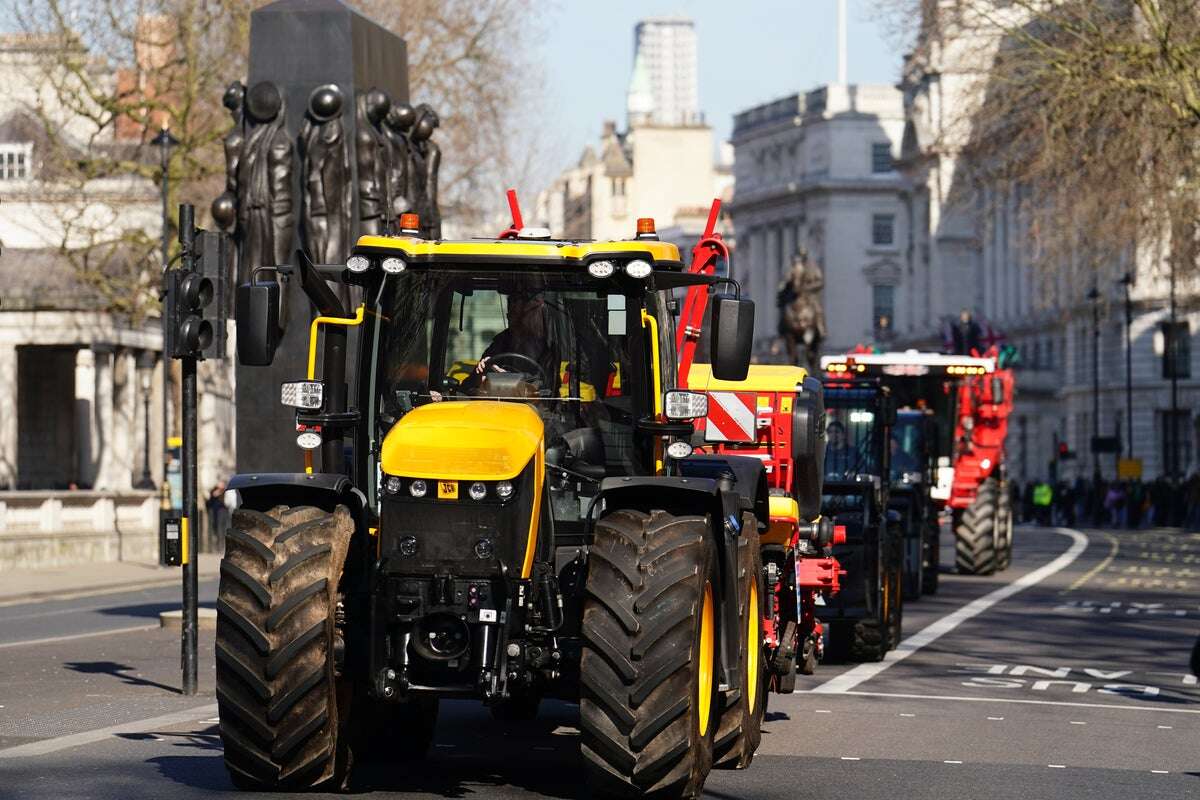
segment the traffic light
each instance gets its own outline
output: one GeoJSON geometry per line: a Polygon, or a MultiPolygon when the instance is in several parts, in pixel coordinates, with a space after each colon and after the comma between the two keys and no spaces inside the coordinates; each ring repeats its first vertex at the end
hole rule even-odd
{"type": "Polygon", "coordinates": [[[226,233],[197,230],[194,241],[195,253],[193,264],[195,269],[212,282],[213,304],[206,314],[212,325],[211,344],[203,348],[202,358],[212,360],[224,359],[226,354],[227,322],[232,304],[232,271],[234,263],[234,250],[232,238],[226,233]]]}
{"type": "Polygon", "coordinates": [[[204,358],[203,352],[213,344],[213,324],[203,316],[205,309],[213,300],[213,282],[201,274],[188,269],[178,269],[167,272],[167,293],[166,302],[167,326],[167,352],[171,358],[204,358]]]}

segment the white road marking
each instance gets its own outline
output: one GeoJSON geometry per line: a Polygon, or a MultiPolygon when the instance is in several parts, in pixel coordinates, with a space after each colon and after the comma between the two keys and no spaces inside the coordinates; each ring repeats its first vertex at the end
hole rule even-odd
{"type": "Polygon", "coordinates": [[[1070,721],[1070,724],[1075,725],[1085,725],[1088,724],[1084,721],[1070,721]]]}
{"type": "Polygon", "coordinates": [[[859,757],[848,757],[844,756],[840,758],[842,759],[840,760],[850,761],[859,761],[862,759],[859,757]]]}
{"type": "Polygon", "coordinates": [[[909,713],[900,713],[899,716],[904,717],[915,717],[915,714],[909,713]]]}
{"type": "Polygon", "coordinates": [[[1169,774],[1169,771],[1165,770],[1151,770],[1150,772],[1153,774],[1169,774]]]}
{"type": "Polygon", "coordinates": [[[1162,725],[1158,725],[1157,728],[1161,730],[1171,730],[1173,726],[1162,725]]]}
{"type": "MultiPolygon", "coordinates": [[[[1145,705],[1092,703],[992,697],[954,696],[858,691],[847,691],[839,693],[848,696],[897,698],[903,699],[938,700],[991,703],[1001,703],[1109,709],[1131,711],[1153,712],[1183,714],[1200,714],[1200,708],[1170,708],[1145,705]]],[[[817,689],[806,692],[794,692],[793,694],[815,693],[817,689]]],[[[1003,720],[1003,717],[989,719],[1003,720]]]]}
{"type": "Polygon", "coordinates": [[[942,763],[949,764],[960,764],[964,763],[960,760],[944,760],[944,762],[942,763]]]}
{"type": "Polygon", "coordinates": [[[152,729],[172,725],[199,721],[213,714],[218,710],[215,703],[146,719],[133,721],[103,728],[29,743],[0,750],[0,759],[39,756],[70,748],[102,741],[119,734],[134,733],[138,734],[145,733],[152,729]]]}
{"type": "Polygon", "coordinates": [[[1047,767],[1052,768],[1065,769],[1067,765],[1057,764],[1048,764],[1047,767]]]}
{"type": "Polygon", "coordinates": [[[991,721],[1000,721],[1004,720],[1004,717],[1000,717],[990,716],[986,718],[991,721]]]}
{"type": "Polygon", "coordinates": [[[815,713],[822,714],[829,714],[833,712],[831,710],[823,709],[817,709],[816,708],[815,713]]]}
{"type": "Polygon", "coordinates": [[[1049,528],[1053,532],[1069,537],[1073,540],[1068,550],[1049,563],[1022,576],[1013,582],[976,599],[932,623],[912,636],[905,639],[880,662],[859,665],[811,690],[815,693],[847,693],[860,684],[877,676],[885,670],[914,654],[967,621],[986,611],[993,606],[1027,588],[1033,586],[1069,566],[1086,550],[1089,540],[1084,534],[1065,528],[1049,528]]]}
{"type": "Polygon", "coordinates": [[[28,646],[44,644],[125,633],[160,629],[160,624],[153,624],[103,630],[84,633],[12,642],[0,643],[0,649],[22,646],[28,646]]]}
{"type": "Polygon", "coordinates": [[[1105,531],[1104,534],[1110,541],[1110,551],[1106,558],[1101,561],[1096,567],[1086,573],[1074,582],[1066,589],[1060,592],[1060,594],[1065,594],[1075,590],[1086,583],[1097,574],[1103,571],[1110,565],[1117,555],[1119,548],[1119,541],[1115,536],[1105,531]]]}

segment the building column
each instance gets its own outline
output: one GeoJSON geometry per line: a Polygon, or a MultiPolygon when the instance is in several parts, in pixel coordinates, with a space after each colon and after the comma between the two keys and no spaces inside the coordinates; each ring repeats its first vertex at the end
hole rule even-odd
{"type": "Polygon", "coordinates": [[[127,347],[114,353],[113,376],[114,388],[112,442],[110,453],[111,472],[108,477],[108,488],[116,490],[127,490],[132,487],[134,466],[138,459],[136,447],[137,437],[135,423],[137,416],[137,397],[139,390],[134,352],[127,347]]]}
{"type": "Polygon", "coordinates": [[[15,489],[17,477],[18,421],[18,356],[15,344],[0,344],[0,409],[4,409],[0,416],[0,489],[15,489]]]}
{"type": "Polygon", "coordinates": [[[101,346],[93,346],[95,360],[94,433],[92,440],[97,467],[93,488],[99,490],[113,489],[114,467],[114,354],[111,347],[101,346]]]}
{"type": "Polygon", "coordinates": [[[75,414],[76,436],[76,484],[82,486],[92,486],[95,480],[94,435],[93,415],[95,399],[95,354],[91,349],[84,347],[77,351],[75,367],[75,414]]]}

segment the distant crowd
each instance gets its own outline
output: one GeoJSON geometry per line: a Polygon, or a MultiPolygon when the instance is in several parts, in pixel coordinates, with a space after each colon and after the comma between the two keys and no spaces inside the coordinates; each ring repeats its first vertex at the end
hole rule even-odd
{"type": "Polygon", "coordinates": [[[1011,481],[1012,505],[1018,521],[1046,525],[1133,529],[1156,527],[1179,527],[1189,531],[1200,531],[1200,470],[1178,484],[1161,477],[1148,483],[1140,480],[1090,481],[1080,478],[1072,482],[1061,481],[1055,485],[1044,482],[1031,481],[1025,484],[1011,481]]]}

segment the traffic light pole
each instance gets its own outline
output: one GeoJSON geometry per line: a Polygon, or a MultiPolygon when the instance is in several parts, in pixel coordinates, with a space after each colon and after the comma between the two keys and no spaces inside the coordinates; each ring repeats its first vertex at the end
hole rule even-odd
{"type": "MultiPolygon", "coordinates": [[[[197,606],[198,582],[196,537],[198,520],[197,511],[197,359],[193,354],[181,358],[182,387],[182,468],[184,525],[183,532],[183,566],[181,646],[182,688],[183,695],[197,694],[198,614],[197,606]]],[[[182,252],[182,269],[190,271],[193,267],[194,253],[194,207],[186,204],[180,206],[179,238],[182,252]]]]}

